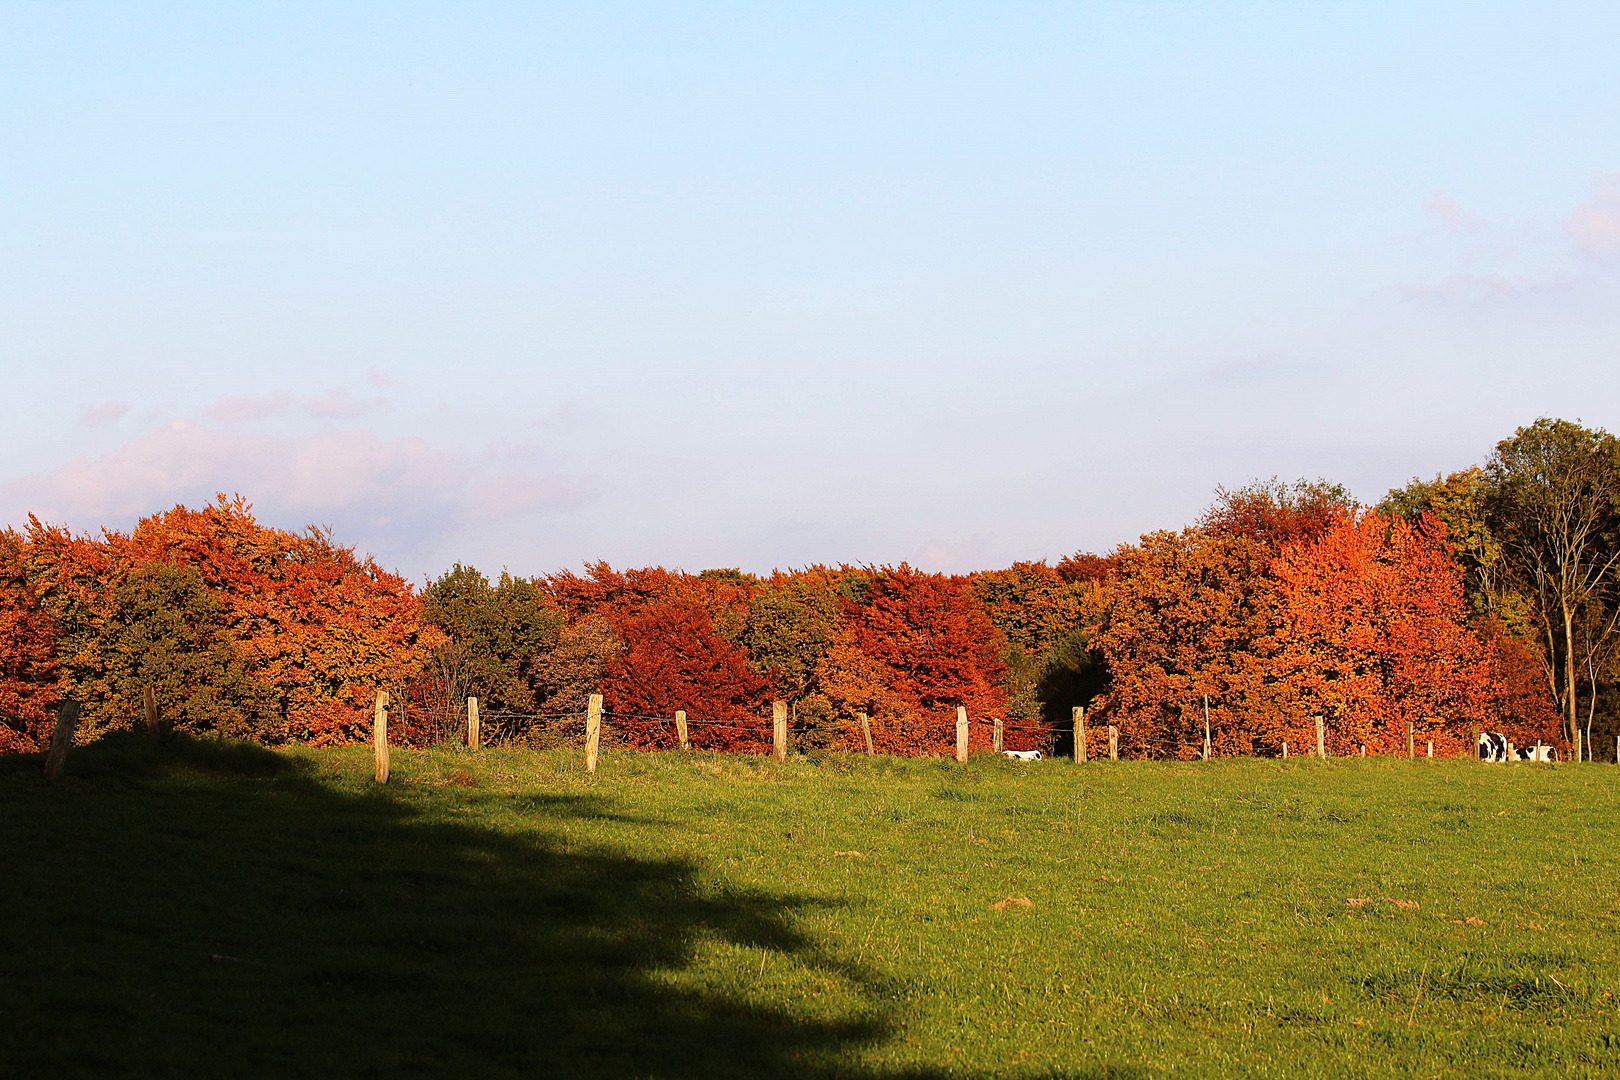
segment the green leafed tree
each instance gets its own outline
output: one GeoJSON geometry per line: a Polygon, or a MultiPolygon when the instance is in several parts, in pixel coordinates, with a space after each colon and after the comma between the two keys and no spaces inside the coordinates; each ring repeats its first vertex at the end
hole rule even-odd
{"type": "Polygon", "coordinates": [[[448,708],[459,709],[467,697],[478,697],[485,708],[492,711],[532,712],[536,708],[537,659],[555,644],[563,620],[534,582],[503,572],[494,584],[475,568],[457,563],[431,584],[423,596],[423,619],[446,633],[450,641],[435,651],[430,662],[448,708]]]}
{"type": "Polygon", "coordinates": [[[1543,418],[1499,443],[1486,471],[1490,485],[1486,519],[1501,549],[1504,568],[1529,605],[1531,622],[1542,647],[1548,680],[1564,719],[1566,736],[1573,740],[1578,730],[1578,682],[1586,678],[1596,699],[1600,667],[1609,650],[1620,616],[1620,443],[1602,429],[1590,429],[1568,421],[1543,418]]]}
{"type": "Polygon", "coordinates": [[[288,737],[273,689],[256,680],[238,647],[222,629],[219,602],[206,586],[197,567],[154,562],[133,571],[110,591],[105,619],[96,640],[100,671],[86,685],[96,690],[86,706],[87,736],[135,726],[142,716],[144,688],[152,687],[160,706],[165,727],[194,734],[215,731],[236,738],[278,743],[288,737]]]}

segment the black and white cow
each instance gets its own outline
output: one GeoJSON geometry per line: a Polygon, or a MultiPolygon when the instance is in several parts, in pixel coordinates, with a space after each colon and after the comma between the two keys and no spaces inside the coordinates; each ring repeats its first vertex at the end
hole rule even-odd
{"type": "Polygon", "coordinates": [[[1003,752],[1006,757],[1016,760],[1023,761],[1037,761],[1042,760],[1042,753],[1038,750],[1020,751],[1006,750],[1003,752]]]}
{"type": "Polygon", "coordinates": [[[1504,734],[1497,732],[1483,732],[1479,735],[1478,746],[1478,755],[1481,761],[1500,762],[1511,760],[1543,762],[1557,762],[1557,751],[1554,747],[1538,743],[1532,747],[1512,747],[1504,734]]]}

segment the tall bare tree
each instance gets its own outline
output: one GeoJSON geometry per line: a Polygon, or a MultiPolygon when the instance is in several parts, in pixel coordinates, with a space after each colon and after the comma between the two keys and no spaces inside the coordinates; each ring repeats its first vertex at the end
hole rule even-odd
{"type": "Polygon", "coordinates": [[[1499,443],[1487,469],[1492,489],[1488,505],[1491,528],[1502,547],[1505,564],[1532,607],[1532,619],[1542,643],[1548,681],[1564,719],[1567,737],[1573,742],[1578,731],[1577,682],[1605,648],[1616,629],[1616,575],[1620,568],[1620,442],[1601,429],[1593,430],[1572,422],[1543,418],[1499,443]]]}

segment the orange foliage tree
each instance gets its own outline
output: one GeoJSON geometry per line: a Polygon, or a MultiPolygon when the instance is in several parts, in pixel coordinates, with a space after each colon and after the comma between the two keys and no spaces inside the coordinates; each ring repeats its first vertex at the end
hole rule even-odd
{"type": "Polygon", "coordinates": [[[1278,669],[1290,684],[1299,709],[1292,733],[1297,739],[1315,738],[1305,718],[1317,714],[1327,717],[1330,753],[1351,753],[1364,744],[1370,753],[1404,753],[1406,721],[1412,721],[1419,745],[1433,739],[1437,753],[1453,754],[1470,745],[1472,729],[1486,725],[1491,717],[1491,665],[1485,646],[1469,626],[1462,568],[1446,543],[1444,525],[1424,515],[1416,524],[1364,511],[1341,513],[1316,540],[1287,545],[1273,566],[1278,598],[1278,669]]]}
{"type": "Polygon", "coordinates": [[[141,521],[129,535],[108,531],[94,539],[32,521],[23,557],[43,607],[62,628],[60,654],[67,678],[84,705],[84,738],[135,724],[144,685],[158,687],[161,707],[175,725],[187,730],[217,730],[270,742],[298,739],[331,744],[368,737],[372,702],[378,689],[402,690],[443,636],[420,620],[420,600],[408,583],[316,530],[301,535],[258,525],[244,500],[221,498],[201,510],[176,509],[141,521]]]}
{"type": "Polygon", "coordinates": [[[1095,755],[1106,747],[1105,724],[1119,727],[1122,753],[1138,757],[1190,758],[1202,751],[1205,698],[1207,694],[1214,749],[1220,754],[1247,754],[1273,747],[1287,715],[1288,690],[1272,665],[1275,597],[1266,570],[1272,556],[1268,544],[1244,535],[1218,536],[1197,529],[1155,532],[1114,553],[1115,571],[1108,585],[1108,619],[1096,642],[1107,659],[1112,679],[1108,692],[1097,700],[1097,721],[1088,731],[1088,750],[1095,755]]]}
{"type": "Polygon", "coordinates": [[[63,695],[62,674],[57,658],[59,631],[54,619],[43,609],[26,573],[24,540],[15,530],[0,531],[0,753],[29,752],[44,749],[50,739],[52,712],[63,695]]]}

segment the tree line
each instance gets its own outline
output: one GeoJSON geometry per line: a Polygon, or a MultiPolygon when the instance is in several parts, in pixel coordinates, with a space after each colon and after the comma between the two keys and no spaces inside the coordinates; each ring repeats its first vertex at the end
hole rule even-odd
{"type": "Polygon", "coordinates": [[[1206,714],[1217,754],[1269,754],[1314,739],[1314,716],[1325,716],[1335,752],[1397,753],[1408,721],[1441,752],[1460,751],[1477,727],[1564,746],[1614,730],[1620,613],[1620,447],[1607,432],[1544,418],[1503,440],[1484,464],[1396,489],[1371,508],[1328,481],[1264,481],[1222,490],[1199,520],[1113,549],[964,575],[929,574],[908,566],[813,566],[761,576],[733,570],[616,569],[602,562],[528,579],[457,564],[420,589],[316,528],[298,534],[258,524],[241,496],[146,517],[131,532],[78,535],[31,518],[28,529],[0,534],[0,752],[40,749],[59,701],[82,703],[81,739],[137,725],[145,687],[154,687],[170,727],[270,742],[337,744],[366,739],[377,689],[405,705],[395,729],[405,741],[430,741],[475,696],[486,714],[527,716],[530,739],[571,737],[590,694],[602,694],[615,736],[631,746],[667,746],[667,716],[686,711],[697,747],[748,752],[768,747],[770,702],[790,701],[795,744],[808,751],[861,749],[863,713],[881,750],[907,755],[950,752],[959,705],[974,719],[973,746],[989,746],[989,720],[1002,719],[1008,748],[1072,749],[1071,707],[1086,706],[1093,738],[1113,724],[1127,756],[1188,758],[1202,751],[1206,714]]]}

